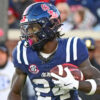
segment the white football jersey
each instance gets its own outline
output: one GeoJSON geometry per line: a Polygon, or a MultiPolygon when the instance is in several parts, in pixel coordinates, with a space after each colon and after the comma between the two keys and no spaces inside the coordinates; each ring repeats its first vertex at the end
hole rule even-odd
{"type": "Polygon", "coordinates": [[[7,100],[8,95],[10,91],[10,87],[12,79],[15,69],[13,63],[10,61],[8,61],[5,67],[6,68],[0,69],[0,100],[7,100]]]}

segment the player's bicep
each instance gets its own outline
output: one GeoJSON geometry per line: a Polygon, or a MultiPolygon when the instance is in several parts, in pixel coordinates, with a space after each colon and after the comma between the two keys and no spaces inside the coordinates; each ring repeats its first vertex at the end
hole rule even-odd
{"type": "Polygon", "coordinates": [[[93,66],[91,64],[89,60],[90,59],[86,59],[84,62],[79,65],[79,69],[83,72],[85,79],[90,79],[93,78],[91,79],[96,78],[100,78],[100,71],[93,66]]]}
{"type": "Polygon", "coordinates": [[[23,87],[25,83],[27,75],[19,69],[17,67],[15,73],[16,74],[14,74],[11,86],[11,91],[17,94],[18,94],[22,91],[21,90],[23,87]]]}

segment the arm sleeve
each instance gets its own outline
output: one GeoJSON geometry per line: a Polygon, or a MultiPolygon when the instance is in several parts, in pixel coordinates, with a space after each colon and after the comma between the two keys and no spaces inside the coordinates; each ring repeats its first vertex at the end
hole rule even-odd
{"type": "Polygon", "coordinates": [[[88,58],[88,50],[84,42],[80,39],[78,39],[77,46],[77,55],[78,53],[77,65],[79,65],[83,62],[88,58]]]}

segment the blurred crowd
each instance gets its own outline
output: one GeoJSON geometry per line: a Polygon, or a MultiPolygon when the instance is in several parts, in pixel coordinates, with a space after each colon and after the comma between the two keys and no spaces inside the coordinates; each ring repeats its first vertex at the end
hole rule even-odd
{"type": "Polygon", "coordinates": [[[10,29],[18,29],[20,28],[19,23],[22,16],[24,10],[29,4],[41,1],[48,2],[52,3],[52,4],[56,5],[56,6],[59,10],[61,14],[61,21],[63,25],[62,27],[62,31],[66,32],[67,31],[77,29],[83,30],[86,29],[90,30],[89,29],[96,31],[100,31],[100,0],[9,0],[8,17],[8,24],[10,29]]]}

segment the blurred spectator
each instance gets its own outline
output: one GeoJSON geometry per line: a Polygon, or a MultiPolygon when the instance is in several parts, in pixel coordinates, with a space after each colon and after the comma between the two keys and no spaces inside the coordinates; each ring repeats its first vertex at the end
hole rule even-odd
{"type": "Polygon", "coordinates": [[[88,38],[84,38],[83,41],[85,42],[87,49],[88,47],[90,62],[91,60],[91,64],[100,70],[100,65],[96,62],[95,55],[96,46],[95,41],[93,38],[87,37],[88,38]]]}
{"type": "Polygon", "coordinates": [[[4,32],[2,28],[0,28],[0,37],[4,36],[4,32]]]}
{"type": "Polygon", "coordinates": [[[67,2],[70,6],[72,9],[76,8],[80,6],[83,6],[87,8],[94,14],[97,19],[97,22],[100,23],[100,0],[67,0],[67,2]]]}
{"type": "Polygon", "coordinates": [[[65,0],[33,0],[36,2],[48,2],[54,5],[57,5],[58,3],[62,3],[67,1],[65,0]]]}
{"type": "Polygon", "coordinates": [[[95,26],[94,26],[93,30],[99,32],[100,32],[100,23],[98,24],[95,26]]]}
{"type": "Polygon", "coordinates": [[[14,68],[13,64],[9,59],[8,49],[4,44],[0,44],[0,100],[7,100],[8,94],[10,90],[10,87],[13,74],[15,69],[14,68]]]}
{"type": "Polygon", "coordinates": [[[91,29],[96,22],[96,18],[95,17],[88,9],[81,7],[81,8],[75,11],[73,20],[74,20],[75,25],[75,29],[91,29]]]}
{"type": "Polygon", "coordinates": [[[13,7],[14,10],[17,11],[19,15],[19,19],[21,19],[21,17],[23,13],[23,12],[28,5],[34,2],[32,1],[34,0],[10,0],[10,6],[13,7]]]}
{"type": "Polygon", "coordinates": [[[81,8],[82,7],[81,2],[81,0],[67,0],[67,2],[70,7],[71,12],[75,12],[76,10],[81,8]]]}
{"type": "Polygon", "coordinates": [[[9,8],[8,11],[8,27],[11,29],[18,29],[19,27],[18,14],[11,8],[9,8]]]}
{"type": "Polygon", "coordinates": [[[70,9],[68,5],[66,4],[68,3],[58,3],[56,6],[60,12],[61,13],[60,17],[61,15],[61,22],[63,25],[61,27],[61,31],[66,32],[72,29],[73,29],[73,25],[70,20],[69,17],[70,19],[70,9]]]}
{"type": "MultiPolygon", "coordinates": [[[[89,37],[85,37],[83,40],[86,45],[87,49],[88,47],[90,61],[92,65],[100,70],[100,65],[96,62],[95,55],[96,46],[95,41],[94,39],[89,37]]],[[[83,92],[79,92],[79,94],[82,99],[83,100],[100,100],[100,95],[98,94],[93,95],[89,95],[89,96],[84,94],[83,92]]]]}

